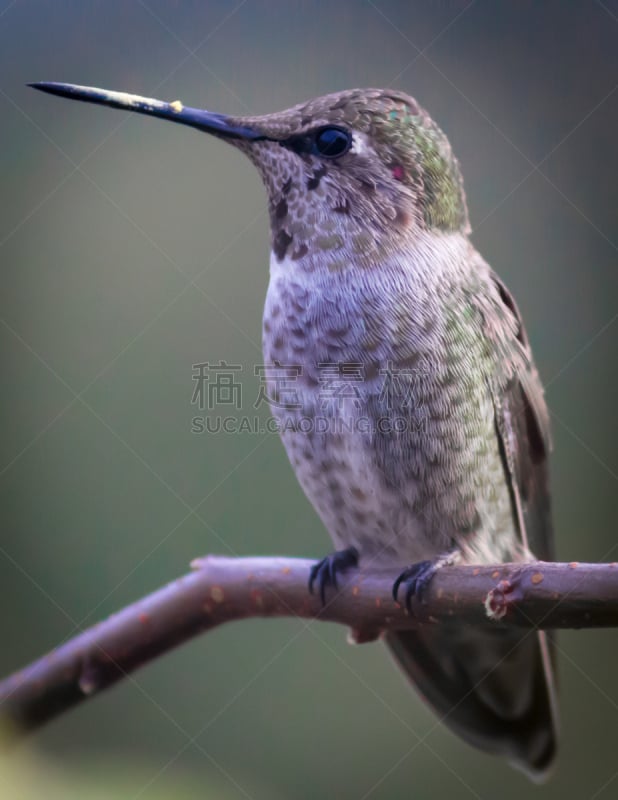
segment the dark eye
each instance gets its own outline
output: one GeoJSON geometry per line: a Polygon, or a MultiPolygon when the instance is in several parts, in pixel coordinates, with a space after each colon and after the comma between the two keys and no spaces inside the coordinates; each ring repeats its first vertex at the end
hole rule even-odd
{"type": "Polygon", "coordinates": [[[336,158],[344,154],[349,149],[352,139],[351,133],[344,129],[336,127],[326,127],[317,131],[314,136],[314,142],[315,152],[322,157],[331,158],[336,158]]]}

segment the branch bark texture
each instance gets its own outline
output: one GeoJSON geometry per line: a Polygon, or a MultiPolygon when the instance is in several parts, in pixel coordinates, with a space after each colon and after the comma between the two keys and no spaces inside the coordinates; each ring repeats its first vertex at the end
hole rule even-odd
{"type": "Polygon", "coordinates": [[[411,613],[393,600],[391,592],[395,575],[391,572],[365,572],[352,568],[339,578],[339,590],[328,588],[325,606],[307,590],[309,571],[315,562],[303,559],[270,557],[231,558],[212,555],[194,562],[194,570],[82,633],[0,683],[0,722],[16,735],[32,730],[118,681],[142,665],[196,635],[235,620],[258,617],[295,617],[333,622],[349,626],[356,642],[374,641],[382,631],[428,625],[513,626],[544,629],[598,627],[618,627],[618,564],[540,563],[444,567],[432,579],[421,603],[414,599],[411,613]]]}

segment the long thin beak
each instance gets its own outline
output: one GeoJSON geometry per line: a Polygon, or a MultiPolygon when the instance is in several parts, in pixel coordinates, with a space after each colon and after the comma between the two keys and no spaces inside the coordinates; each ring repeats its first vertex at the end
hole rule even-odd
{"type": "Polygon", "coordinates": [[[224,137],[251,140],[267,139],[268,137],[249,127],[235,124],[234,121],[224,115],[196,108],[185,107],[179,100],[169,103],[151,98],[98,88],[55,82],[35,82],[28,85],[41,91],[71,99],[93,103],[149,115],[187,125],[209,133],[224,137]]]}

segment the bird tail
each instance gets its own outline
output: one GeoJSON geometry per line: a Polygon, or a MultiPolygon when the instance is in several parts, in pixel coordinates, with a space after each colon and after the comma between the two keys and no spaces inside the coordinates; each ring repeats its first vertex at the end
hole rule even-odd
{"type": "Polygon", "coordinates": [[[558,731],[557,706],[550,639],[545,632],[501,630],[489,631],[422,626],[415,630],[386,634],[385,641],[399,665],[447,726],[469,743],[490,753],[502,755],[537,783],[547,779],[556,752],[558,731]]]}

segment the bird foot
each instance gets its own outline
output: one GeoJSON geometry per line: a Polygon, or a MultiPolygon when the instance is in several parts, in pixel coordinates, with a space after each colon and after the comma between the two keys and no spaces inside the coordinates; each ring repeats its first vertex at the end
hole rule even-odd
{"type": "Polygon", "coordinates": [[[311,569],[308,586],[310,594],[313,594],[314,583],[318,585],[322,605],[325,605],[325,591],[327,586],[331,586],[336,589],[338,588],[337,579],[337,575],[348,568],[357,566],[359,555],[355,547],[351,547],[330,554],[315,564],[311,569]]]}
{"type": "Polygon", "coordinates": [[[405,569],[397,578],[394,582],[392,592],[395,602],[398,602],[399,589],[402,584],[405,586],[405,606],[410,613],[412,597],[416,596],[423,603],[423,595],[431,579],[437,570],[434,561],[426,560],[414,564],[405,569]]]}
{"type": "Polygon", "coordinates": [[[422,561],[409,566],[398,576],[393,585],[392,593],[394,600],[398,602],[399,589],[402,583],[405,587],[405,607],[411,614],[411,601],[414,596],[422,603],[426,602],[424,595],[429,584],[435,573],[444,566],[451,565],[457,562],[460,553],[455,549],[450,552],[435,559],[422,561]]]}

